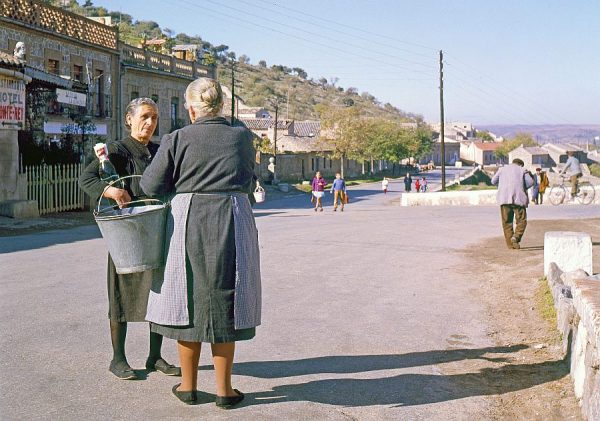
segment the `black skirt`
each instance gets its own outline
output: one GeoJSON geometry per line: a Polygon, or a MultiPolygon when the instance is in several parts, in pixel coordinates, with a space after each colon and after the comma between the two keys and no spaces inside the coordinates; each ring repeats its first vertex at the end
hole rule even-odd
{"type": "Polygon", "coordinates": [[[129,274],[117,274],[115,266],[109,254],[108,259],[107,279],[109,306],[109,320],[117,322],[144,322],[145,320],[150,288],[155,277],[162,277],[163,269],[157,269],[141,272],[129,274]]]}

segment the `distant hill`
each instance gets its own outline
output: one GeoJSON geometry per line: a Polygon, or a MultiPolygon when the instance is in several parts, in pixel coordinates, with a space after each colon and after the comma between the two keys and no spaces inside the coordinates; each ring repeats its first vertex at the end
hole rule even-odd
{"type": "MultiPolygon", "coordinates": [[[[478,130],[486,130],[503,137],[508,138],[512,138],[518,133],[530,133],[536,141],[541,144],[548,143],[575,143],[577,144],[594,143],[595,137],[600,137],[600,124],[584,124],[580,125],[489,125],[477,126],[478,130]]],[[[600,141],[596,139],[596,144],[600,145],[600,141]]]]}
{"type": "MultiPolygon", "coordinates": [[[[311,119],[318,119],[318,106],[357,106],[361,108],[363,115],[406,121],[422,121],[422,116],[400,110],[388,103],[382,104],[372,95],[366,92],[359,94],[357,89],[352,87],[345,89],[334,85],[323,79],[316,81],[307,77],[303,70],[298,68],[290,69],[284,66],[277,65],[269,67],[239,62],[235,73],[236,83],[235,95],[241,98],[246,105],[264,107],[273,112],[273,107],[269,105],[269,101],[276,96],[280,98],[280,118],[286,118],[298,120],[311,119]]],[[[225,86],[231,89],[231,68],[226,64],[218,67],[219,81],[225,86]]]]}

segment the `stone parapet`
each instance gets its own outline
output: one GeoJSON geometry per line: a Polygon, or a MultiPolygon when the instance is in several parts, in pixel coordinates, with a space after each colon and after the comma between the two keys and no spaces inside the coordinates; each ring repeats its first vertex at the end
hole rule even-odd
{"type": "Polygon", "coordinates": [[[563,338],[563,350],[570,361],[570,370],[574,385],[574,392],[581,405],[583,415],[590,420],[600,420],[600,276],[589,276],[583,271],[563,272],[555,263],[549,263],[547,279],[554,298],[555,307],[557,311],[557,322],[558,328],[563,338]]]}
{"type": "Polygon", "coordinates": [[[403,193],[401,199],[401,206],[463,206],[496,205],[496,190],[479,190],[477,191],[461,191],[439,192],[415,193],[403,193]]]}

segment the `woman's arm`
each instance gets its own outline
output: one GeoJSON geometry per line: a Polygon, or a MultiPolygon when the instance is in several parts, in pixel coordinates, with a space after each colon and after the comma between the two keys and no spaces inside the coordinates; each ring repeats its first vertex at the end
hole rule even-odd
{"type": "Polygon", "coordinates": [[[174,181],[173,176],[175,164],[174,163],[174,148],[176,137],[178,136],[177,131],[163,136],[160,146],[150,165],[145,170],[140,181],[140,187],[148,196],[157,196],[166,194],[174,191],[174,181]]]}

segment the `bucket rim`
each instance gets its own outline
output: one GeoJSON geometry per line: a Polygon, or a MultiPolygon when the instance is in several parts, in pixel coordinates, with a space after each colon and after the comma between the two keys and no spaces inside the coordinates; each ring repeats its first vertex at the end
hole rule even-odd
{"type": "Polygon", "coordinates": [[[105,208],[99,211],[94,213],[94,218],[96,222],[101,221],[101,222],[122,219],[128,219],[133,217],[145,215],[152,213],[161,212],[165,211],[169,207],[169,203],[160,203],[162,204],[150,205],[147,206],[155,206],[155,209],[151,209],[143,213],[131,214],[107,215],[101,214],[110,210],[116,210],[112,208],[105,208]]]}

